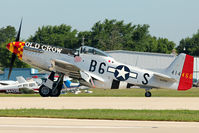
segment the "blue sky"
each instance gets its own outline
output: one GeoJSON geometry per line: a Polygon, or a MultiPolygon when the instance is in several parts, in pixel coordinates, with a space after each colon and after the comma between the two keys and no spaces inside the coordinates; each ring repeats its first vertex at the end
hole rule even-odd
{"type": "Polygon", "coordinates": [[[107,18],[110,19],[124,20],[125,24],[131,22],[134,24],[150,24],[150,34],[157,37],[165,37],[174,42],[178,45],[179,41],[183,38],[187,37],[191,37],[199,28],[199,0],[0,0],[0,28],[9,25],[11,25],[18,29],[21,17],[23,17],[22,38],[27,39],[31,35],[33,35],[39,26],[46,25],[57,25],[64,24],[71,25],[75,29],[79,31],[90,30],[94,23],[100,20],[102,21],[107,18]]]}

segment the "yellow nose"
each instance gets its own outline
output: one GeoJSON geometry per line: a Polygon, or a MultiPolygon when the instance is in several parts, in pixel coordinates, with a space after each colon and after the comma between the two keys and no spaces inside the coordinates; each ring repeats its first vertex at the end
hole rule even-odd
{"type": "Polygon", "coordinates": [[[12,43],[8,43],[6,47],[7,47],[8,50],[16,55],[17,55],[17,57],[21,60],[22,60],[23,52],[23,48],[25,44],[25,42],[10,42],[12,43]]]}

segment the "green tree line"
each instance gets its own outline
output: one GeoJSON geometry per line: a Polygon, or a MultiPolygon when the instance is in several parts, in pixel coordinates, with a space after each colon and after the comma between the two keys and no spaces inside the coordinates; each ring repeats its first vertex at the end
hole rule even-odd
{"type": "Polygon", "coordinates": [[[132,25],[132,23],[125,24],[123,21],[111,20],[106,19],[102,22],[100,21],[94,24],[90,31],[87,31],[79,32],[76,30],[72,30],[72,27],[64,24],[57,26],[43,26],[36,31],[36,33],[29,38],[28,41],[41,43],[58,46],[70,48],[76,48],[80,46],[82,42],[82,38],[85,38],[85,45],[95,47],[105,51],[110,50],[119,50],[119,49],[135,51],[151,52],[166,53],[171,53],[175,46],[174,42],[170,41],[166,38],[157,38],[149,34],[149,25],[143,24],[145,25],[132,25]]]}
{"type": "Polygon", "coordinates": [[[192,37],[188,37],[184,39],[182,39],[177,47],[177,49],[176,47],[178,53],[184,53],[195,56],[199,56],[199,29],[195,35],[194,33],[192,37]]]}
{"type": "MultiPolygon", "coordinates": [[[[84,45],[95,47],[105,51],[112,50],[124,50],[137,51],[148,52],[167,53],[167,54],[171,53],[173,49],[175,49],[176,44],[172,41],[170,41],[166,38],[158,38],[154,36],[150,35],[149,30],[150,26],[146,24],[140,25],[141,24],[136,25],[131,23],[124,23],[124,21],[118,21],[114,19],[112,20],[105,19],[104,21],[99,21],[95,23],[89,31],[82,31],[78,32],[75,28],[74,30],[70,25],[63,24],[56,26],[52,26],[50,25],[39,27],[35,34],[30,36],[26,41],[35,42],[57,46],[69,48],[74,49],[80,47],[82,42],[82,38],[84,38],[84,45]]],[[[2,68],[9,67],[10,62],[11,54],[6,48],[6,44],[12,41],[14,41],[17,33],[16,29],[12,26],[8,26],[0,29],[0,64],[2,68]]],[[[191,55],[199,55],[199,30],[198,33],[194,34],[192,38],[186,38],[181,40],[179,46],[176,48],[178,53],[185,52],[191,55]]],[[[28,67],[28,65],[18,60],[13,67],[28,67]]]]}

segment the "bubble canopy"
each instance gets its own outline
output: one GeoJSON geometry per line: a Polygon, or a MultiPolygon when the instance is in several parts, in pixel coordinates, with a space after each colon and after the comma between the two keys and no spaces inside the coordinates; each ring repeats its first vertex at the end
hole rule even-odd
{"type": "Polygon", "coordinates": [[[78,49],[80,54],[90,54],[103,56],[110,57],[108,54],[98,49],[91,47],[87,46],[83,46],[78,49]]]}

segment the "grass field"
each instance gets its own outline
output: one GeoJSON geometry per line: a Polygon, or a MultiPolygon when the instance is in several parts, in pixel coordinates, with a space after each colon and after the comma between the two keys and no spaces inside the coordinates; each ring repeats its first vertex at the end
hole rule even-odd
{"type": "MultiPolygon", "coordinates": [[[[114,90],[106,89],[108,90],[100,89],[92,89],[90,90],[94,92],[91,94],[86,93],[74,94],[70,93],[66,94],[62,94],[59,96],[66,97],[144,97],[145,90],[143,89],[122,89],[114,90]]],[[[165,89],[151,89],[152,97],[199,97],[199,88],[192,88],[192,89],[185,91],[181,91],[165,89]]],[[[38,94],[2,94],[4,93],[0,94],[0,97],[40,97],[40,95],[38,94]]]]}
{"type": "MultiPolygon", "coordinates": [[[[91,119],[96,119],[119,120],[139,120],[162,121],[190,121],[199,122],[199,109],[198,111],[192,110],[124,110],[102,109],[84,109],[80,110],[76,109],[75,110],[67,109],[62,110],[44,109],[0,109],[0,117],[28,117],[51,118],[58,118],[91,119]]],[[[77,95],[69,93],[70,94],[63,94],[60,96],[65,97],[144,97],[145,90],[143,89],[133,89],[113,90],[93,89],[93,94],[81,93],[77,95]]],[[[154,97],[199,97],[199,88],[193,88],[187,91],[181,91],[162,89],[155,89],[151,90],[153,98],[154,97]]],[[[40,95],[38,94],[0,94],[0,97],[40,97],[40,95]]]]}
{"type": "Polygon", "coordinates": [[[198,122],[199,120],[199,111],[183,110],[122,110],[102,109],[92,109],[76,110],[66,109],[62,110],[42,109],[7,109],[3,110],[0,110],[0,116],[7,117],[27,117],[48,118],[60,118],[81,119],[96,119],[117,120],[136,120],[165,121],[181,121],[198,122]]]}

